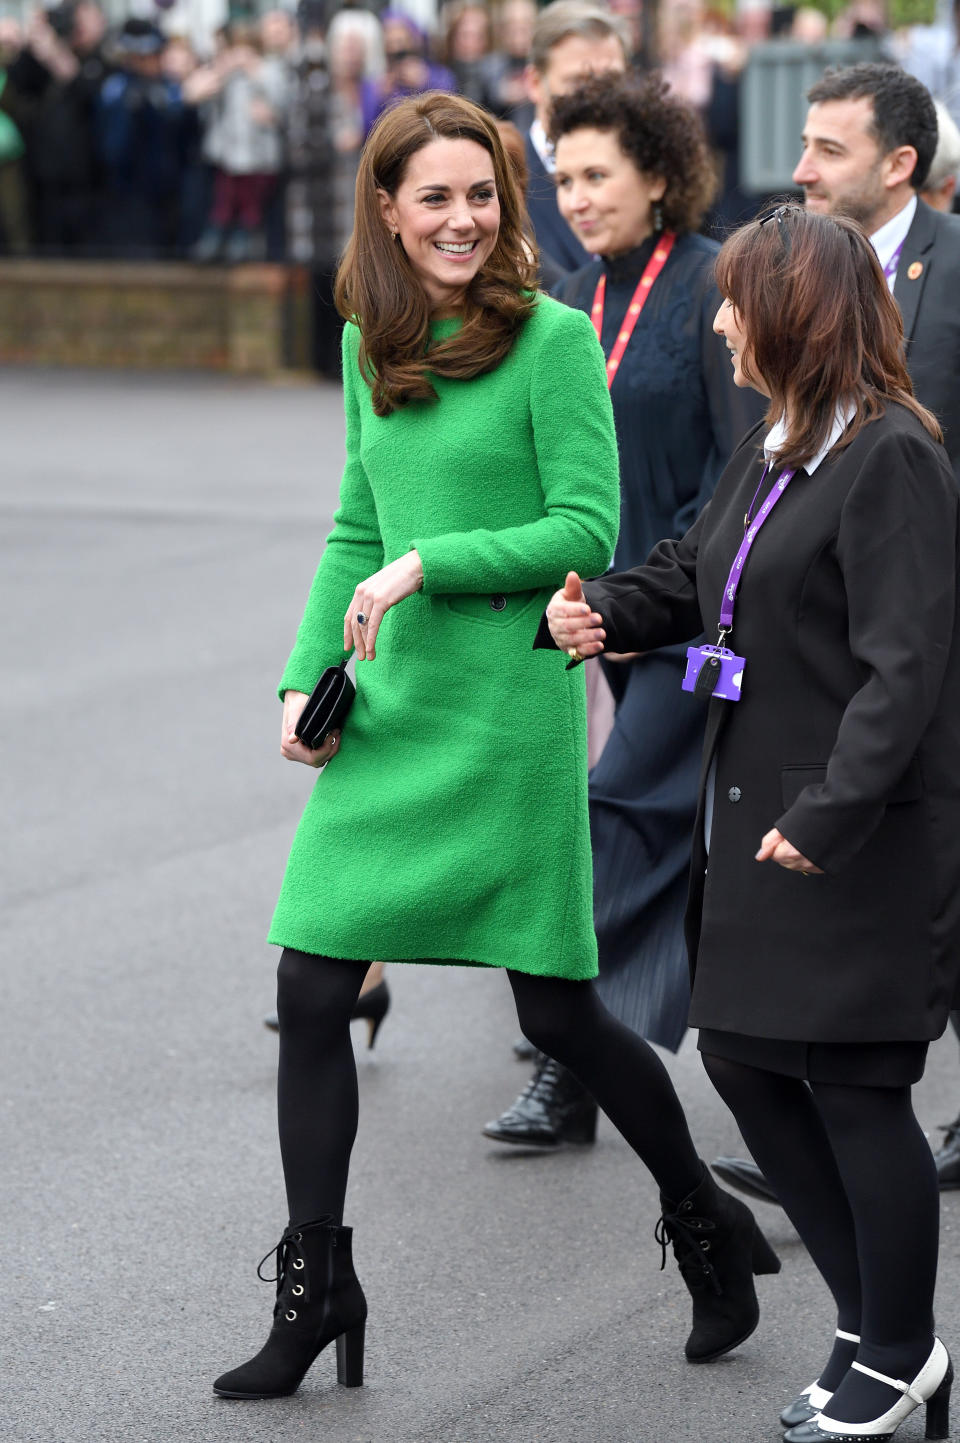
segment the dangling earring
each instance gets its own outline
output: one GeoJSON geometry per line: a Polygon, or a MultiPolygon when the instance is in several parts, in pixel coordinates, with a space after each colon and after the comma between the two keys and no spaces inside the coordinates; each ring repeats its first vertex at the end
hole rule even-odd
{"type": "Polygon", "coordinates": [[[391,232],[393,242],[399,242],[399,232],[397,229],[393,229],[391,232]]]}
{"type": "Polygon", "coordinates": [[[663,229],[663,213],[662,206],[660,201],[655,201],[653,205],[653,212],[652,216],[654,232],[659,234],[663,229]]]}

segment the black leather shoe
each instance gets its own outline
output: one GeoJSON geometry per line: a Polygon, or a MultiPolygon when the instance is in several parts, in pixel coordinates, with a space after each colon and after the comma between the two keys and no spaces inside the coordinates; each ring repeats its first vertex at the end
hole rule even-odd
{"type": "Polygon", "coordinates": [[[734,1158],[721,1157],[714,1160],[711,1164],[713,1171],[730,1186],[749,1197],[780,1206],[779,1200],[773,1188],[757,1165],[751,1161],[734,1158]]]}
{"type": "Polygon", "coordinates": [[[483,1135],[499,1142],[544,1149],[555,1148],[565,1142],[587,1144],[595,1141],[598,1108],[593,1099],[572,1074],[552,1059],[544,1057],[538,1065],[530,1082],[511,1107],[498,1118],[483,1128],[483,1135]]]}
{"type": "Polygon", "coordinates": [[[934,1155],[940,1190],[952,1190],[960,1188],[960,1116],[951,1123],[940,1128],[945,1134],[942,1146],[934,1155]]]}

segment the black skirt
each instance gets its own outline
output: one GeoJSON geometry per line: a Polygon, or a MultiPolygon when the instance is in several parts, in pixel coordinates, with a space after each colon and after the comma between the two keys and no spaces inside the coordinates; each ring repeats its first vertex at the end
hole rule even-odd
{"type": "Polygon", "coordinates": [[[906,1041],[855,1043],[825,1043],[763,1038],[701,1027],[697,1046],[701,1052],[762,1070],[815,1083],[897,1087],[913,1085],[922,1078],[929,1044],[925,1041],[906,1041]]]}

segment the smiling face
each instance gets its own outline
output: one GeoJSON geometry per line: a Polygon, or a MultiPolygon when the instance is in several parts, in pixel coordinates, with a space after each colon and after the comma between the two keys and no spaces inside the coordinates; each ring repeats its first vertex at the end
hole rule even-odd
{"type": "Polygon", "coordinates": [[[883,154],[872,129],[874,119],[873,100],[868,96],[815,103],[810,107],[802,139],[803,150],[792,181],[804,189],[806,208],[825,214],[841,214],[857,221],[870,235],[901,210],[913,192],[910,180],[916,160],[915,148],[902,146],[883,154]]]}
{"type": "Polygon", "coordinates": [[[645,176],[623,151],[614,132],[580,129],[561,136],[556,145],[556,181],[559,210],[587,251],[606,256],[621,254],[639,245],[654,230],[652,205],[663,197],[667,182],[661,177],[645,176]]]}
{"type": "Polygon", "coordinates": [[[714,332],[723,337],[731,356],[734,384],[740,388],[751,387],[764,395],[770,395],[761,378],[750,369],[749,340],[743,320],[729,299],[724,299],[716,315],[713,325],[714,332]]]}
{"type": "Polygon", "coordinates": [[[428,297],[435,316],[454,315],[462,303],[466,289],[494,250],[500,226],[500,206],[495,184],[493,158],[482,145],[469,139],[441,139],[432,141],[413,154],[394,195],[380,191],[381,212],[388,227],[396,235],[428,297]]]}

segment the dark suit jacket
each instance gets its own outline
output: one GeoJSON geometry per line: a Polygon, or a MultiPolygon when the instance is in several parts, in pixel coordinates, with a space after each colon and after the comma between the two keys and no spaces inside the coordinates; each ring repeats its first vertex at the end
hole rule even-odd
{"type": "Polygon", "coordinates": [[[907,360],[917,399],[936,414],[944,430],[946,448],[956,475],[960,480],[960,217],[938,213],[920,201],[899,261],[894,293],[902,314],[907,345],[907,360]]]}
{"type": "Polygon", "coordinates": [[[567,274],[587,264],[591,258],[575,237],[560,213],[557,204],[556,187],[552,177],[547,171],[527,132],[525,136],[525,146],[529,176],[527,194],[527,207],[538,246],[547,263],[544,267],[544,286],[549,289],[555,283],[557,270],[567,274]]]}
{"type": "MultiPolygon", "coordinates": [[[[735,615],[733,646],[746,659],[742,700],[709,702],[699,810],[694,835],[687,927],[694,982],[690,1024],[758,1036],[828,1042],[918,1040],[937,1037],[945,1024],[960,957],[960,630],[958,623],[960,494],[944,453],[908,410],[894,406],[812,474],[799,470],[757,539],[745,568],[735,615]],[[774,825],[826,874],[808,877],[753,860],[762,837],[774,825]],[[703,832],[704,793],[711,762],[716,768],[709,871],[703,832]]],[[[587,584],[587,599],[604,618],[608,650],[648,650],[715,631],[724,586],[761,473],[759,426],[744,439],[721,478],[714,498],[685,537],[660,543],[643,566],[587,584]]],[[[678,689],[676,708],[703,704],[678,689]]]]}

